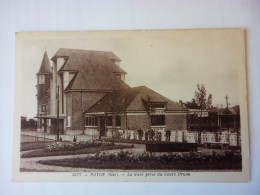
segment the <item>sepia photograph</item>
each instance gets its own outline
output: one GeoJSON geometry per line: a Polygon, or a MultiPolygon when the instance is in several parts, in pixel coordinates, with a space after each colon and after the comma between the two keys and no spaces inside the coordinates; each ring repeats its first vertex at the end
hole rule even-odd
{"type": "Polygon", "coordinates": [[[18,181],[224,181],[249,181],[250,171],[248,128],[246,45],[246,29],[201,29],[167,30],[107,31],[55,32],[17,32],[15,39],[15,89],[13,142],[13,180],[18,181]]]}

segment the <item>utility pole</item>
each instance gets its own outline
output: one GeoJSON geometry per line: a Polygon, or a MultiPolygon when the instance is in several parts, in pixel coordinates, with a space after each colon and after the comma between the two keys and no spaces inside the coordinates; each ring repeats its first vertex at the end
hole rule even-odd
{"type": "Polygon", "coordinates": [[[58,88],[57,93],[58,91],[57,96],[57,141],[59,141],[59,85],[57,86],[58,88]]]}
{"type": "Polygon", "coordinates": [[[228,104],[229,106],[228,99],[229,98],[226,94],[225,98],[226,100],[226,108],[228,112],[228,104]]]}
{"type": "MultiPolygon", "coordinates": [[[[228,98],[230,98],[226,95],[225,97],[226,101],[226,114],[228,115],[229,114],[229,110],[228,105],[229,107],[228,98]]],[[[227,121],[228,133],[230,129],[229,126],[229,118],[227,115],[227,119],[228,119],[227,121]]]]}

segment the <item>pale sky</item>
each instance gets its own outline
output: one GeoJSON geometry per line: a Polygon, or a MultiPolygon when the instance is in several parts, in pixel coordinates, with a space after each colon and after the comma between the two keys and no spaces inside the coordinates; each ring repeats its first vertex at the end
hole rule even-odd
{"type": "Polygon", "coordinates": [[[245,44],[243,31],[238,29],[222,30],[211,29],[213,30],[185,30],[129,31],[87,32],[82,32],[74,33],[70,32],[64,33],[18,33],[16,36],[17,52],[16,66],[22,67],[19,74],[21,78],[20,101],[22,105],[21,114],[30,118],[36,116],[36,74],[39,70],[45,49],[50,59],[59,48],[67,48],[106,51],[111,51],[122,60],[120,66],[127,72],[126,79],[126,83],[132,87],[144,85],[173,100],[178,102],[179,100],[190,101],[194,96],[194,92],[197,84],[204,84],[207,92],[213,94],[213,105],[222,104],[225,106],[225,96],[228,95],[231,106],[239,104],[239,81],[240,75],[245,69],[245,44]]]}

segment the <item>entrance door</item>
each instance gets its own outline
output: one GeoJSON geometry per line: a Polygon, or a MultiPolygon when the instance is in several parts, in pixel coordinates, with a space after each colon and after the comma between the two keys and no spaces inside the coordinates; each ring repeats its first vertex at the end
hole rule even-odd
{"type": "Polygon", "coordinates": [[[105,130],[105,117],[100,117],[100,136],[105,136],[106,133],[105,132],[106,128],[105,130]]]}

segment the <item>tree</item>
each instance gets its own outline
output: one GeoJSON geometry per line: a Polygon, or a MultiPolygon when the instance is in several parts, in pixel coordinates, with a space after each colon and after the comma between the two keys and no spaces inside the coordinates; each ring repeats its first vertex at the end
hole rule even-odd
{"type": "Polygon", "coordinates": [[[184,103],[184,106],[189,109],[199,109],[198,105],[196,103],[194,98],[193,97],[192,101],[184,103]]]}
{"type": "Polygon", "coordinates": [[[212,106],[212,94],[209,94],[208,97],[206,104],[206,108],[211,108],[212,106]]]}
{"type": "Polygon", "coordinates": [[[29,119],[28,123],[27,124],[28,127],[31,128],[35,129],[36,127],[36,121],[33,119],[29,119]]]}
{"type": "Polygon", "coordinates": [[[197,84],[197,91],[195,91],[194,99],[193,97],[192,100],[185,103],[184,104],[181,100],[180,103],[180,104],[185,106],[186,108],[191,109],[204,109],[211,108],[212,106],[212,94],[209,94],[207,99],[207,97],[206,88],[205,90],[204,84],[197,84]]]}
{"type": "Polygon", "coordinates": [[[197,84],[197,89],[199,90],[195,91],[195,93],[194,98],[195,102],[197,105],[199,109],[203,109],[210,108],[212,104],[212,94],[209,94],[207,99],[207,97],[206,88],[205,90],[204,84],[197,84]]]}
{"type": "Polygon", "coordinates": [[[195,91],[194,99],[193,99],[195,103],[196,103],[198,107],[201,111],[201,113],[198,119],[198,123],[199,139],[199,145],[201,142],[201,124],[200,119],[202,114],[202,110],[205,109],[210,108],[212,105],[212,94],[209,94],[207,99],[207,97],[206,88],[205,90],[204,84],[197,84],[197,91],[195,91]]]}

